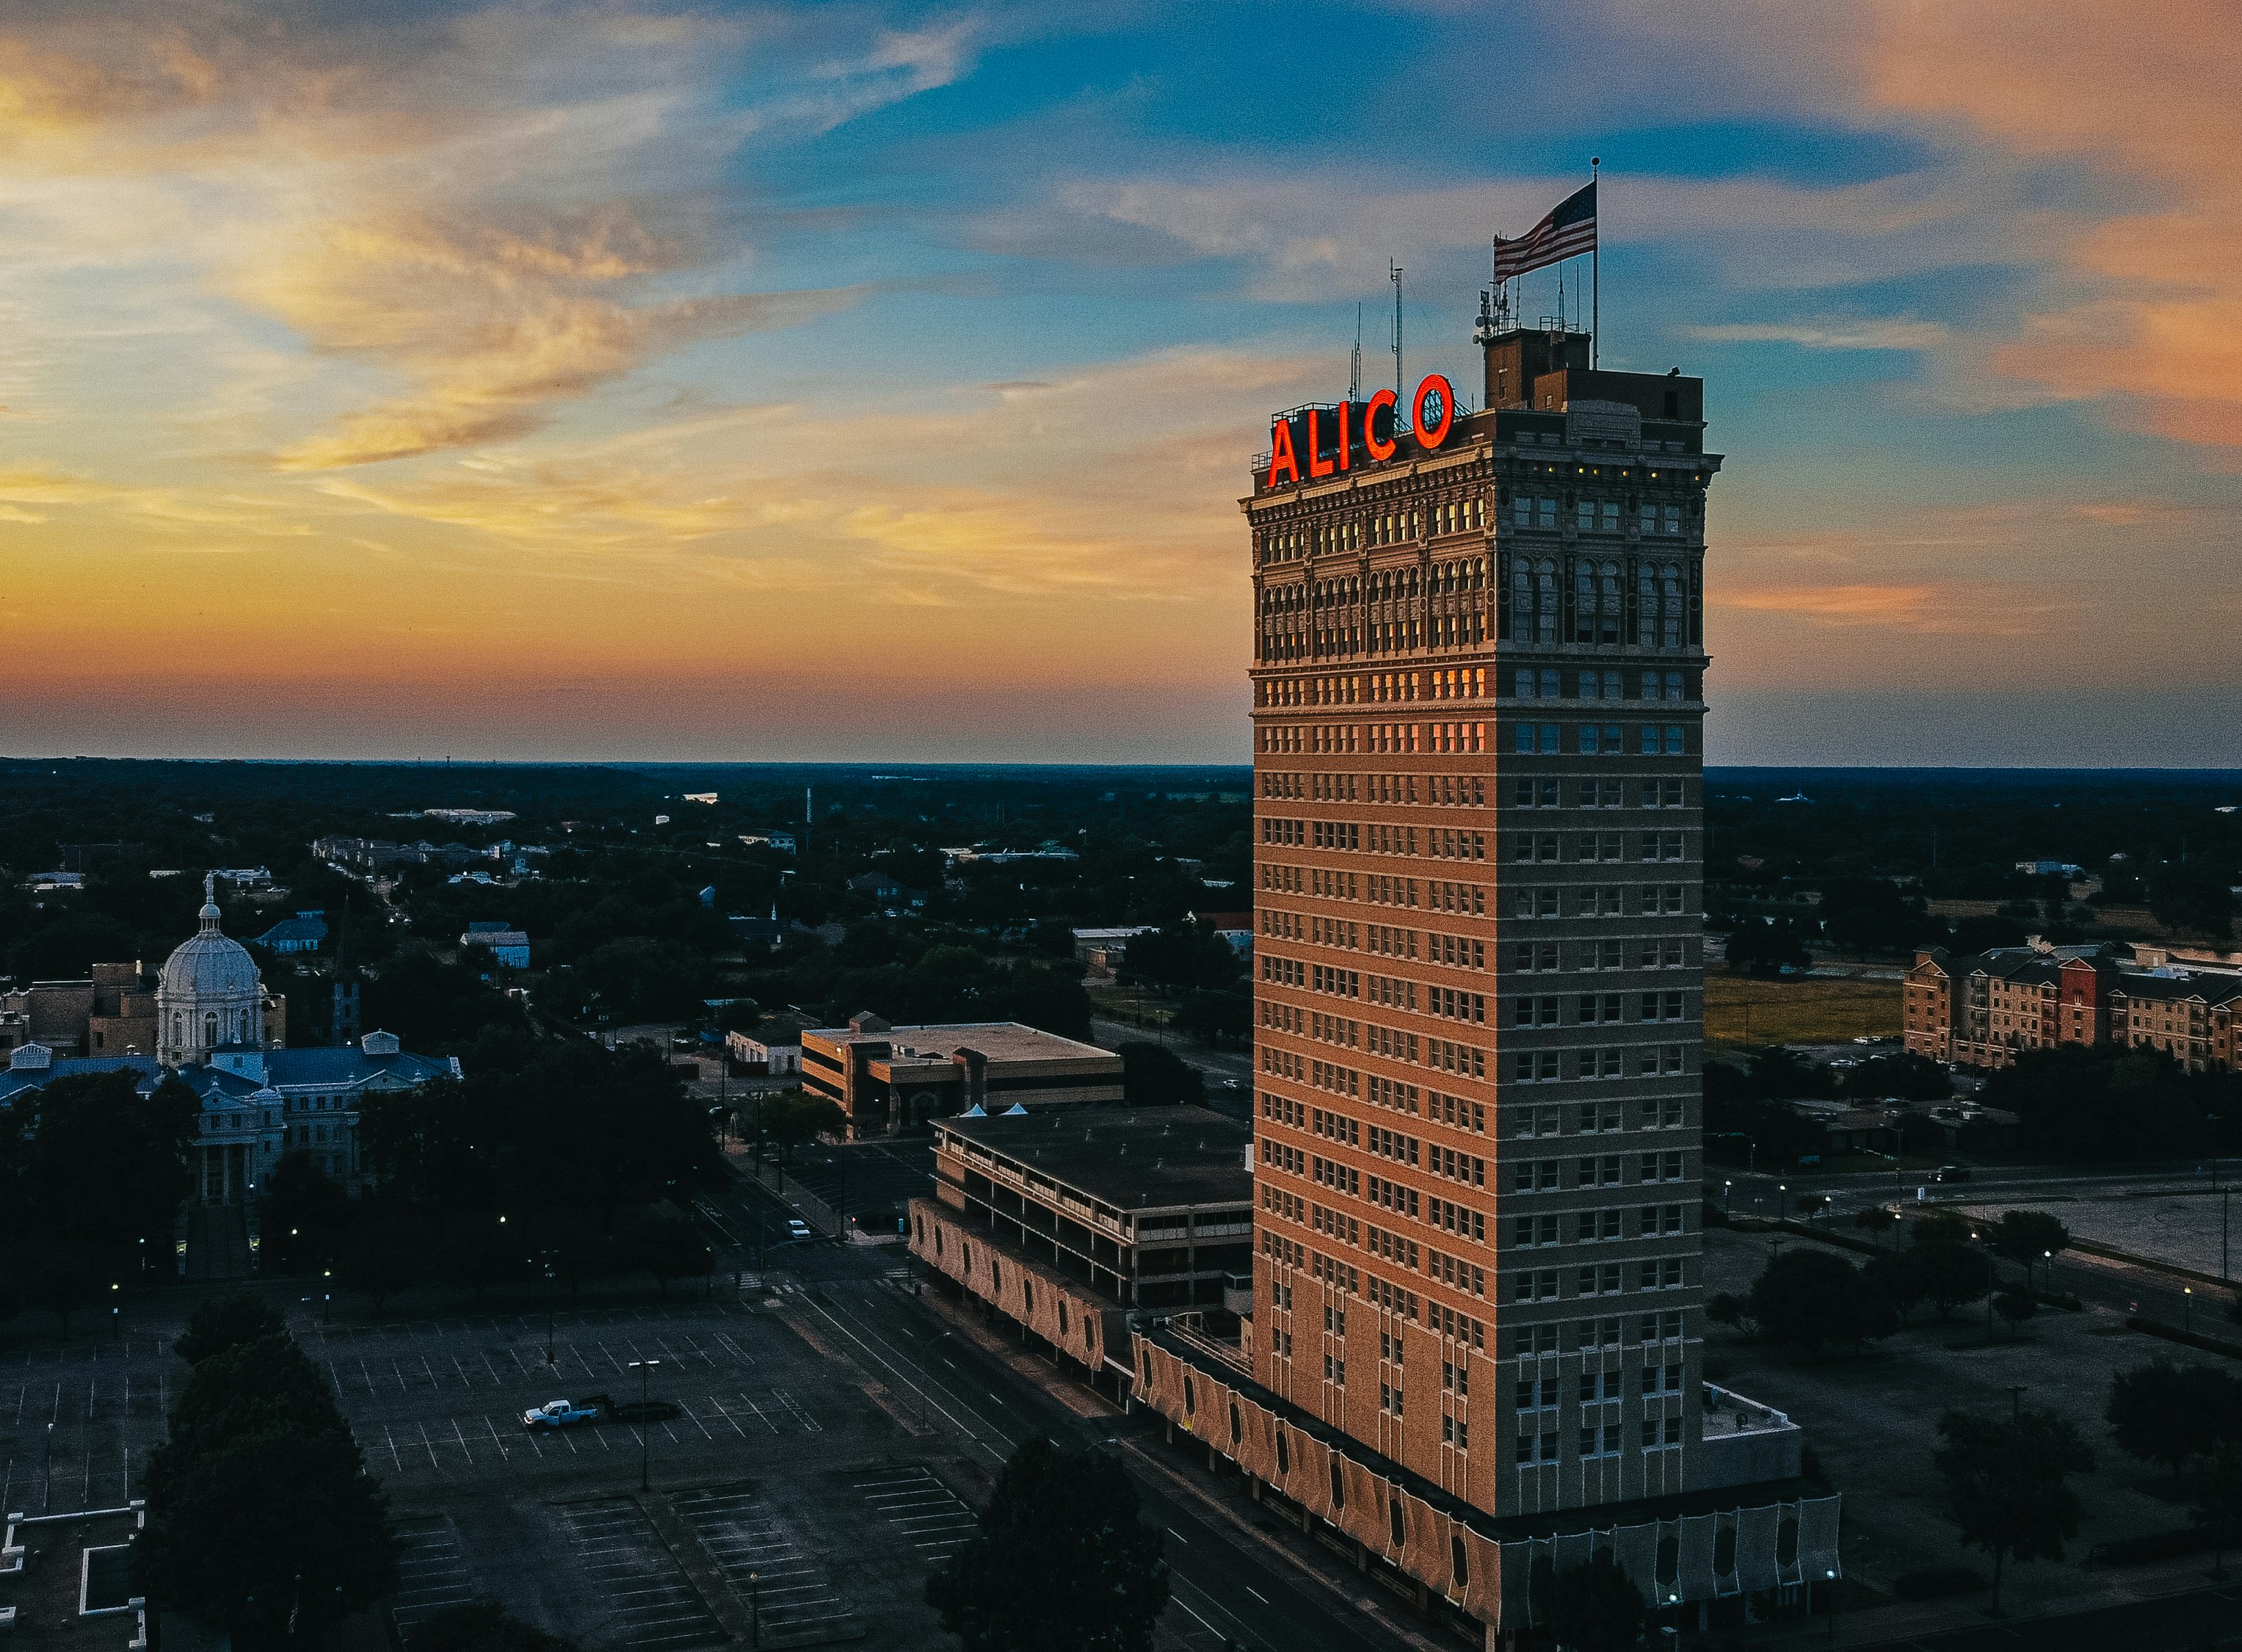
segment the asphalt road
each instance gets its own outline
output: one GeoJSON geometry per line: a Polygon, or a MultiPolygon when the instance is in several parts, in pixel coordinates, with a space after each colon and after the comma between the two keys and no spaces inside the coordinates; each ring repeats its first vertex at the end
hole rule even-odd
{"type": "MultiPolygon", "coordinates": [[[[1149,1415],[1125,1420],[1114,1413],[1085,1418],[946,1321],[928,1302],[895,1286],[909,1259],[900,1246],[838,1245],[822,1238],[806,1244],[766,1246],[764,1280],[803,1288],[786,1299],[822,1338],[895,1395],[903,1410],[963,1437],[969,1454],[993,1476],[1022,1441],[1037,1433],[1077,1444],[1104,1444],[1121,1453],[1144,1501],[1144,1518],[1165,1530],[1174,1590],[1168,1626],[1191,1648],[1221,1649],[1232,1638],[1240,1648],[1302,1652],[1424,1645],[1420,1635],[1396,1634],[1389,1623],[1362,1610],[1323,1576],[1341,1568],[1337,1557],[1315,1572],[1284,1561],[1177,1484],[1194,1472],[1158,1440],[1149,1415]]],[[[751,1241],[758,1205],[769,1234],[782,1231],[786,1208],[772,1189],[735,1176],[730,1188],[706,1200],[700,1215],[708,1228],[751,1241]]],[[[1072,1380],[1052,1367],[1048,1382],[1063,1386],[1072,1380]]]]}
{"type": "Polygon", "coordinates": [[[1424,1633],[1400,1634],[1322,1580],[1277,1557],[1176,1485],[1195,1472],[1161,1442],[1147,1418],[1083,1417],[908,1294],[837,1286],[809,1293],[805,1300],[822,1332],[902,1400],[968,1438],[973,1454],[993,1474],[1023,1441],[1037,1433],[1077,1445],[1105,1447],[1120,1454],[1144,1501],[1144,1517],[1166,1532],[1172,1592],[1171,1626],[1191,1645],[1310,1652],[1426,1644],[1424,1633]]]}

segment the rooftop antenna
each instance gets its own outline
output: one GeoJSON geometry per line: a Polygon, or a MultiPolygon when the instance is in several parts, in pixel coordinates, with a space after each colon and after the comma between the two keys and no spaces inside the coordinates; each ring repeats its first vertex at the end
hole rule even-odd
{"type": "Polygon", "coordinates": [[[1394,321],[1393,350],[1395,365],[1395,393],[1397,404],[1404,395],[1404,370],[1402,306],[1403,268],[1389,260],[1389,275],[1394,289],[1394,321]]]}
{"type": "MultiPolygon", "coordinates": [[[[1592,279],[1591,348],[1591,369],[1596,366],[1600,353],[1600,232],[1591,247],[1592,279]]],[[[1600,157],[1592,156],[1592,189],[1600,180],[1600,157]]]]}
{"type": "Polygon", "coordinates": [[[1351,403],[1359,402],[1361,397],[1361,339],[1364,306],[1359,299],[1358,307],[1358,323],[1351,361],[1348,400],[1351,403]]]}

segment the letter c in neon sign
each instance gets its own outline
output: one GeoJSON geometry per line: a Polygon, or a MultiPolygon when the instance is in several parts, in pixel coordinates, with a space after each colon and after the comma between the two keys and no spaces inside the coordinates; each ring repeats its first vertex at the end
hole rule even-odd
{"type": "Polygon", "coordinates": [[[1420,446],[1427,449],[1438,448],[1450,433],[1454,420],[1456,402],[1453,386],[1443,374],[1426,375],[1417,386],[1413,401],[1413,422],[1420,446]],[[1428,395],[1435,395],[1440,410],[1437,425],[1429,429],[1425,423],[1425,408],[1428,395]]]}
{"type": "Polygon", "coordinates": [[[1399,444],[1391,440],[1380,441],[1376,434],[1377,419],[1381,407],[1388,413],[1390,425],[1400,422],[1392,417],[1397,400],[1394,392],[1381,389],[1372,396],[1366,406],[1361,427],[1364,447],[1370,460],[1381,462],[1393,457],[1399,444]]]}

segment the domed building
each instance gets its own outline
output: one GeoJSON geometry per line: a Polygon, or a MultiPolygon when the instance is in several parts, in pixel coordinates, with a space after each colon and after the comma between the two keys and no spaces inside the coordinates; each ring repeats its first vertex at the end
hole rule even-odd
{"type": "Polygon", "coordinates": [[[213,876],[207,876],[198,932],[171,951],[150,988],[138,964],[95,964],[93,979],[37,984],[68,991],[38,1028],[51,1038],[0,1044],[0,1112],[59,1077],[126,1071],[137,1074],[138,1092],[149,1096],[170,1076],[186,1085],[202,1104],[190,1156],[198,1204],[238,1205],[256,1201],[284,1155],[299,1152],[353,1193],[364,1187],[366,1172],[359,1140],[359,1108],[367,1097],[461,1075],[456,1058],[427,1058],[401,1050],[397,1036],[378,1030],[330,1046],[286,1049],[285,997],[267,991],[252,953],[223,933],[213,876]],[[101,992],[126,999],[114,1013],[101,992]],[[147,1003],[153,996],[152,1039],[147,1003]]]}
{"type": "Polygon", "coordinates": [[[199,932],[176,948],[161,968],[156,996],[158,1060],[170,1068],[208,1064],[218,1050],[279,1048],[285,1042],[282,1025],[268,1025],[268,1020],[285,1024],[284,1001],[266,996],[256,963],[244,946],[222,933],[220,910],[215,901],[214,876],[205,876],[205,903],[199,910],[199,932]]]}

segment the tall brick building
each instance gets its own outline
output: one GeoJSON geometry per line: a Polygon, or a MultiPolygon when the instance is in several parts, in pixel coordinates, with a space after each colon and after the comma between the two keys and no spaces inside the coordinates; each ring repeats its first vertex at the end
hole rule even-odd
{"type": "Polygon", "coordinates": [[[1699,1484],[1699,1220],[1703,529],[1706,492],[1721,460],[1704,452],[1701,379],[1590,370],[1585,335],[1511,330],[1486,343],[1487,412],[1324,406],[1286,414],[1245,501],[1254,556],[1259,1221],[1252,1353],[1257,1381],[1477,1508],[1522,1514],[1683,1491],[1699,1484]]]}

